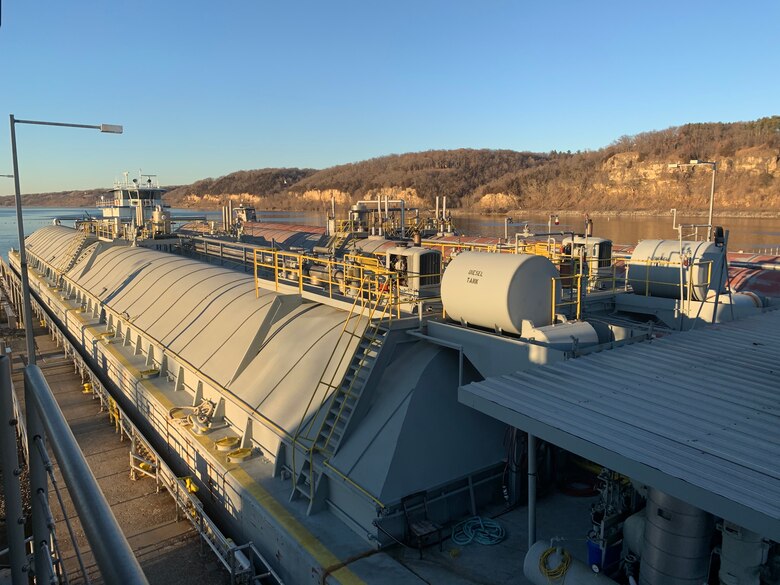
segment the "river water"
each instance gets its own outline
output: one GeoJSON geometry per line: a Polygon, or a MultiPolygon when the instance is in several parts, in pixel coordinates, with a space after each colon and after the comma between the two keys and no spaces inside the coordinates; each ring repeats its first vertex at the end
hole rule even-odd
{"type": "MultiPolygon", "coordinates": [[[[595,236],[611,239],[617,244],[634,244],[643,239],[677,239],[677,232],[673,229],[671,216],[597,216],[593,218],[595,236]]],[[[716,218],[715,223],[729,230],[729,249],[735,251],[775,250],[780,249],[780,214],[772,218],[716,218]]],[[[513,217],[511,225],[505,226],[504,216],[465,215],[454,218],[454,222],[459,232],[470,235],[504,236],[506,226],[510,239],[516,231],[522,231],[526,223],[532,232],[547,232],[549,216],[533,214],[513,217]]],[[[59,218],[64,225],[72,225],[75,219],[84,217],[86,213],[94,216],[100,210],[73,208],[29,208],[24,210],[25,233],[29,234],[59,218]]],[[[18,246],[17,228],[14,208],[0,208],[0,253],[6,259],[9,248],[18,246]]],[[[324,225],[324,214],[316,212],[260,212],[257,219],[289,223],[324,225]]],[[[572,215],[560,215],[560,225],[553,227],[554,231],[569,231],[582,232],[584,228],[584,217],[572,215]]],[[[212,220],[220,220],[220,211],[214,210],[172,209],[173,218],[200,216],[212,220]]],[[[703,223],[705,218],[697,217],[680,217],[678,223],[703,223]]]]}

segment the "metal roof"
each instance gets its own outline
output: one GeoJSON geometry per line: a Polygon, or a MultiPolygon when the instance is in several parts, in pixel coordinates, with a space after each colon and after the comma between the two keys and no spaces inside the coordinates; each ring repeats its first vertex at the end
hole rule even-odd
{"type": "Polygon", "coordinates": [[[80,240],[85,240],[84,233],[65,226],[55,225],[49,225],[38,230],[25,238],[25,245],[28,253],[34,253],[55,269],[60,270],[64,269],[72,259],[80,240]]]}
{"type": "MultiPolygon", "coordinates": [[[[343,354],[351,356],[358,341],[342,333],[348,312],[322,304],[307,302],[298,295],[285,295],[263,289],[256,291],[253,276],[192,259],[129,244],[96,242],[65,275],[67,283],[94,296],[106,307],[122,317],[134,334],[141,332],[162,346],[169,355],[184,360],[200,373],[204,374],[287,431],[295,432],[301,420],[312,415],[333,390],[318,383],[320,379],[341,379],[349,364],[349,359],[337,360],[343,354]]],[[[66,266],[69,259],[63,250],[76,253],[70,244],[81,234],[72,229],[60,226],[46,226],[28,237],[31,254],[48,263],[51,258],[66,266]]]]}
{"type": "Polygon", "coordinates": [[[557,445],[663,491],[771,539],[780,542],[780,310],[736,322],[721,324],[640,343],[514,374],[491,378],[459,388],[459,401],[557,445]]]}

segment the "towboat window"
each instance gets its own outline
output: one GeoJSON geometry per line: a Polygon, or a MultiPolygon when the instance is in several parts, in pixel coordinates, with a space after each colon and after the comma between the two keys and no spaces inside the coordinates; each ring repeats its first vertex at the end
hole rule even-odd
{"type": "Polygon", "coordinates": [[[605,241],[600,243],[598,256],[599,260],[598,264],[599,268],[609,268],[611,264],[611,253],[612,243],[609,241],[605,241]]]}

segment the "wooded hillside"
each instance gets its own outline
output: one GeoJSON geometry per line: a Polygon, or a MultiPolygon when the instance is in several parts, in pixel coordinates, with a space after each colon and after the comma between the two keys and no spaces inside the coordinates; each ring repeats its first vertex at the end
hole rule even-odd
{"type": "MultiPolygon", "coordinates": [[[[718,209],[740,212],[780,211],[780,115],[749,122],[692,124],[620,138],[596,151],[535,153],[504,150],[442,150],[386,156],[317,171],[310,169],[264,169],[238,172],[172,189],[165,198],[174,207],[218,207],[230,199],[269,209],[318,209],[327,207],[332,197],[341,205],[379,195],[405,199],[412,206],[433,206],[436,196],[447,196],[449,206],[477,211],[537,210],[620,211],[667,211],[671,207],[703,211],[708,206],[711,175],[710,166],[670,169],[669,163],[686,163],[693,159],[718,162],[717,187],[718,209]]],[[[49,194],[29,197],[25,204],[72,205],[81,204],[73,194],[49,194]],[[51,195],[63,195],[62,201],[51,195]]]]}

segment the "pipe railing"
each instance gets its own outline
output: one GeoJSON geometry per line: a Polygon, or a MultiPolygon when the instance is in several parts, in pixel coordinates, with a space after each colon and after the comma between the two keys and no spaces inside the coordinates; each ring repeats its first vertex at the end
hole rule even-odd
{"type": "MultiPolygon", "coordinates": [[[[49,443],[56,457],[64,480],[104,581],[108,583],[120,583],[134,585],[149,585],[147,580],[104,496],[41,370],[35,365],[25,368],[24,373],[30,465],[31,471],[31,490],[33,494],[47,494],[47,482],[44,462],[39,453],[40,445],[45,448],[47,435],[50,439],[49,443]],[[43,474],[32,473],[39,466],[43,474]]],[[[45,582],[39,578],[45,574],[51,575],[47,569],[50,565],[49,538],[49,528],[45,525],[36,525],[36,516],[43,515],[44,509],[37,513],[34,506],[33,511],[34,550],[36,557],[35,564],[39,582],[45,582]]]]}
{"type": "Polygon", "coordinates": [[[9,557],[13,584],[26,582],[28,569],[26,558],[26,547],[24,531],[24,518],[19,478],[21,471],[18,458],[16,430],[19,426],[14,409],[10,358],[2,354],[0,358],[0,454],[3,471],[3,485],[6,509],[6,529],[9,546],[9,557]]]}

